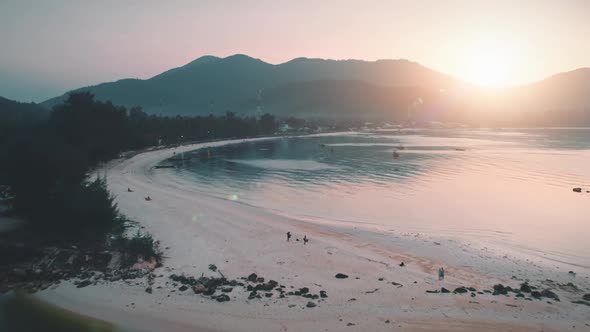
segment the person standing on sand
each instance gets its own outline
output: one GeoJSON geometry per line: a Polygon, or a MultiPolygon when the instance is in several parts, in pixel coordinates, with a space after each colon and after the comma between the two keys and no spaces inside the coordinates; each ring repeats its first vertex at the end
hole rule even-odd
{"type": "Polygon", "coordinates": [[[306,245],[308,241],[308,240],[305,234],[303,240],[304,241],[304,245],[306,245]]]}
{"type": "Polygon", "coordinates": [[[444,268],[440,267],[438,271],[438,274],[439,280],[444,280],[444,277],[445,273],[444,268]]]}
{"type": "Polygon", "coordinates": [[[289,242],[291,237],[291,233],[289,232],[287,232],[287,241],[289,242]]]}

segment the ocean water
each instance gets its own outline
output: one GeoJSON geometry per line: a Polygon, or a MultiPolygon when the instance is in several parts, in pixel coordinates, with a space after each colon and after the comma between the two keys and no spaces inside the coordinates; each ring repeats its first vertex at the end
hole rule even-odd
{"type": "Polygon", "coordinates": [[[590,129],[548,129],[471,130],[377,130],[308,137],[295,137],[230,145],[208,150],[199,150],[184,154],[191,160],[177,161],[178,168],[162,170],[173,174],[186,185],[205,194],[227,199],[237,204],[246,204],[266,209],[276,213],[313,221],[404,232],[419,232],[436,236],[468,240],[486,246],[505,248],[552,262],[590,269],[590,192],[590,147],[590,129]],[[573,193],[573,187],[583,187],[583,193],[573,193]],[[396,159],[392,151],[400,155],[396,159]]]}

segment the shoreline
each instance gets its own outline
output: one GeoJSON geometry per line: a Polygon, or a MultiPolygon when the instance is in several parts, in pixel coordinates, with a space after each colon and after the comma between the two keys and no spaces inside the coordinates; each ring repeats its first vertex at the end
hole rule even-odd
{"type": "MultiPolygon", "coordinates": [[[[392,240],[390,235],[342,225],[327,225],[276,215],[266,210],[212,197],[193,191],[152,168],[156,163],[177,153],[241,142],[282,138],[270,137],[201,143],[142,152],[129,158],[112,161],[97,171],[106,173],[109,189],[114,195],[122,213],[136,221],[161,242],[166,257],[163,268],[156,269],[157,278],[152,295],[145,292],[146,281],[104,284],[78,289],[67,282],[56,288],[37,293],[35,297],[74,312],[144,331],[164,329],[178,331],[193,329],[217,331],[336,330],[389,330],[393,327],[406,331],[458,331],[462,329],[523,331],[560,330],[590,323],[583,320],[587,308],[564,301],[554,305],[539,301],[521,301],[502,296],[483,295],[472,298],[468,295],[426,294],[426,290],[464,286],[489,289],[494,283],[509,281],[510,270],[498,277],[473,268],[475,263],[458,258],[449,266],[446,260],[432,259],[440,249],[424,240],[392,240]],[[231,302],[219,303],[188,291],[178,292],[167,277],[172,274],[215,275],[207,267],[214,263],[228,278],[235,279],[255,273],[291,286],[326,290],[330,296],[314,308],[305,308],[306,299],[293,298],[249,301],[246,294],[237,290],[231,293],[231,302]],[[297,237],[308,236],[312,241],[306,246],[296,242],[287,243],[284,236],[289,230],[297,237]],[[449,274],[444,282],[436,280],[435,271],[443,265],[449,274]],[[351,277],[343,280],[333,278],[336,273],[345,273],[351,277]],[[424,255],[411,254],[414,244],[424,255]],[[142,198],[149,195],[153,201],[147,202],[142,198]],[[397,265],[402,261],[406,262],[404,269],[397,265]],[[135,193],[126,193],[128,186],[135,193]],[[391,282],[403,285],[395,288],[391,282]]],[[[458,247],[449,251],[462,250],[458,247]]]]}

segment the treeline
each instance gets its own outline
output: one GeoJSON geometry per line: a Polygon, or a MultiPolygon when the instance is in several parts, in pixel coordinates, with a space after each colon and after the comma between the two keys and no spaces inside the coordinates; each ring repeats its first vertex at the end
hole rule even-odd
{"type": "Polygon", "coordinates": [[[64,104],[56,106],[46,119],[31,121],[24,125],[20,121],[18,126],[6,127],[0,134],[0,194],[9,200],[12,213],[28,220],[31,228],[60,239],[65,239],[87,245],[94,245],[104,241],[106,235],[120,231],[126,221],[120,215],[112,197],[107,190],[105,180],[88,173],[99,164],[117,157],[123,151],[139,149],[162,144],[173,144],[188,141],[267,135],[276,132],[277,123],[272,115],[265,114],[259,118],[241,118],[230,112],[220,117],[169,117],[149,116],[136,107],[130,110],[116,106],[109,102],[96,101],[91,93],[70,94],[64,104]]]}

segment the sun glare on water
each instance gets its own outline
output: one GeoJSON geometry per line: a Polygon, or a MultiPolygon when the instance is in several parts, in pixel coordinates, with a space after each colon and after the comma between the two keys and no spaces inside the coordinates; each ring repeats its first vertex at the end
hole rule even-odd
{"type": "Polygon", "coordinates": [[[487,87],[498,87],[510,84],[512,79],[511,74],[514,59],[510,49],[504,45],[479,43],[471,46],[465,49],[463,66],[464,74],[462,75],[464,79],[474,84],[487,87]]]}

